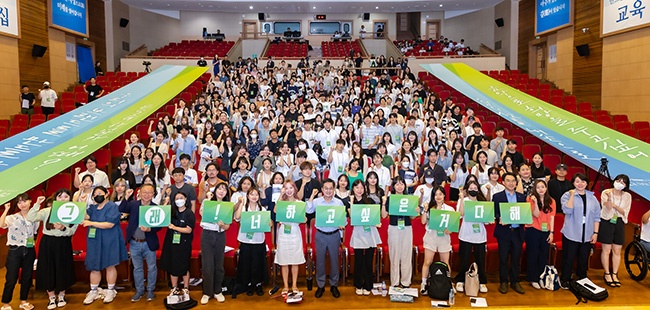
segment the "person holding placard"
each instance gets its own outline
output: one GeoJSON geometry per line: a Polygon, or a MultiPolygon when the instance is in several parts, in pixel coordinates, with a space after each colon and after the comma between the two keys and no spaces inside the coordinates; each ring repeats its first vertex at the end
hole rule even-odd
{"type": "MultiPolygon", "coordinates": [[[[322,297],[326,280],[326,263],[325,265],[326,254],[328,254],[330,261],[330,275],[329,280],[331,294],[336,298],[340,298],[340,293],[338,289],[339,271],[339,258],[340,240],[339,227],[322,227],[316,226],[316,235],[312,237],[316,248],[316,279],[318,288],[315,294],[316,299],[322,297]]],[[[326,179],[323,183],[322,191],[324,196],[314,199],[319,191],[314,188],[307,203],[308,207],[315,210],[317,206],[344,206],[342,201],[334,197],[334,191],[335,182],[330,179],[326,179]]]]}
{"type": "Polygon", "coordinates": [[[457,209],[463,219],[459,231],[459,268],[458,273],[454,279],[456,282],[456,290],[459,292],[464,292],[464,287],[465,275],[469,267],[470,259],[470,254],[474,252],[474,260],[478,266],[479,284],[479,291],[482,293],[488,293],[486,271],[486,264],[485,260],[487,236],[485,225],[494,222],[494,211],[493,203],[489,202],[479,189],[479,184],[475,181],[468,181],[464,188],[467,190],[467,196],[464,189],[460,191],[457,209]],[[476,204],[482,202],[486,204],[476,204]]]}
{"type": "MultiPolygon", "coordinates": [[[[232,219],[232,203],[230,203],[231,215],[229,219],[219,219],[215,224],[211,219],[215,218],[204,214],[204,207],[207,202],[229,202],[229,189],[227,183],[218,183],[213,190],[207,193],[199,212],[202,217],[200,225],[203,229],[201,237],[201,260],[203,283],[201,304],[207,304],[210,298],[213,297],[220,303],[225,302],[225,298],[222,292],[222,285],[225,274],[224,263],[226,240],[226,232],[230,227],[230,223],[232,219]]],[[[219,217],[219,215],[215,209],[215,217],[219,217]]]]}
{"type": "Polygon", "coordinates": [[[271,218],[275,225],[276,215],[274,211],[276,203],[280,197],[282,188],[285,181],[284,175],[280,172],[275,172],[272,177],[270,186],[265,188],[264,191],[261,192],[262,196],[261,202],[264,207],[271,211],[271,218]]]}
{"type": "MultiPolygon", "coordinates": [[[[350,241],[350,245],[354,250],[354,278],[355,294],[360,295],[369,296],[373,287],[372,275],[373,273],[373,258],[377,245],[381,243],[381,239],[376,226],[381,226],[381,222],[377,225],[368,225],[362,226],[353,224],[353,229],[350,241]]],[[[361,205],[368,206],[368,212],[361,211],[357,213],[349,207],[348,212],[353,220],[356,216],[360,216],[362,223],[367,215],[368,221],[372,217],[370,209],[376,202],[367,197],[366,189],[362,180],[354,181],[352,187],[353,195],[351,205],[361,205]]]]}
{"type": "Polygon", "coordinates": [[[489,180],[488,183],[482,185],[480,189],[484,196],[491,202],[493,195],[502,191],[506,188],[498,182],[500,177],[499,168],[495,167],[492,167],[488,169],[489,180]]]}
{"type": "Polygon", "coordinates": [[[43,233],[39,245],[39,256],[37,261],[36,276],[36,290],[46,290],[48,295],[48,302],[47,309],[54,309],[57,307],[62,307],[66,305],[65,292],[75,282],[73,262],[72,243],[72,236],[76,231],[78,225],[64,225],[60,223],[52,223],[50,220],[53,201],[61,201],[65,202],[70,201],[72,196],[67,189],[59,189],[51,198],[45,199],[37,199],[37,201],[27,214],[27,221],[36,222],[40,221],[44,222],[43,229],[43,233]],[[41,201],[45,201],[45,205],[43,209],[39,210],[43,202],[41,201]]]}
{"type": "MultiPolygon", "coordinates": [[[[26,219],[32,201],[28,194],[22,193],[15,200],[16,205],[19,212],[9,215],[8,214],[12,207],[10,202],[4,205],[5,209],[0,218],[0,228],[7,229],[7,243],[8,249],[5,266],[6,266],[5,283],[2,298],[2,310],[9,310],[13,308],[10,305],[15,287],[19,279],[19,273],[21,286],[20,293],[20,309],[29,310],[34,309],[33,305],[27,301],[32,282],[32,276],[34,261],[36,257],[36,253],[34,247],[35,239],[39,224],[26,219]]],[[[37,203],[39,205],[45,200],[43,196],[38,198],[37,203]]]]}
{"type": "MultiPolygon", "coordinates": [[[[143,265],[143,260],[146,260],[147,266],[147,276],[146,297],[147,301],[152,301],[155,297],[154,291],[157,277],[156,253],[160,245],[157,233],[160,228],[156,227],[148,227],[140,226],[140,207],[155,206],[156,204],[152,202],[155,191],[154,185],[148,183],[144,182],[139,191],[139,200],[130,201],[126,204],[122,204],[118,207],[120,212],[129,214],[128,224],[126,230],[126,240],[129,240],[131,261],[133,266],[133,280],[136,291],[130,301],[137,302],[145,295],[145,283],[143,265]]],[[[127,198],[133,194],[133,189],[127,190],[127,198]]]]}
{"type": "Polygon", "coordinates": [[[417,197],[411,196],[414,199],[409,199],[406,192],[406,184],[404,180],[401,176],[397,176],[393,181],[391,185],[392,193],[385,200],[381,213],[382,218],[386,218],[390,216],[388,231],[388,243],[389,249],[391,285],[397,287],[409,287],[411,283],[412,273],[413,237],[411,220],[416,218],[420,211],[417,201],[417,197]]]}
{"type": "Polygon", "coordinates": [[[292,288],[293,293],[300,293],[297,287],[298,267],[306,262],[303,249],[303,243],[300,223],[306,223],[306,217],[303,208],[299,208],[295,205],[287,205],[286,202],[302,203],[304,207],[304,202],[300,201],[297,196],[298,189],[292,181],[288,180],[283,185],[279,202],[283,202],[283,208],[278,211],[278,204],[275,205],[275,212],[280,212],[279,217],[286,219],[277,225],[277,248],[274,263],[281,266],[281,270],[284,286],[282,291],[282,295],[287,295],[289,291],[289,273],[291,270],[292,280],[292,288]]]}
{"type": "Polygon", "coordinates": [[[195,216],[191,209],[191,203],[187,195],[182,192],[179,192],[174,195],[174,201],[171,210],[171,220],[166,233],[164,241],[160,260],[161,264],[160,268],[168,272],[170,276],[170,280],[172,288],[170,295],[180,295],[189,294],[189,282],[190,277],[189,272],[192,247],[193,232],[196,221],[195,216]],[[184,287],[182,290],[178,287],[179,277],[183,278],[184,287]]]}
{"type": "Polygon", "coordinates": [[[598,240],[602,245],[602,250],[601,259],[604,269],[604,280],[609,286],[616,287],[621,287],[617,272],[620,264],[622,246],[625,240],[625,226],[628,222],[628,216],[631,208],[632,198],[629,191],[630,178],[624,174],[619,174],[614,179],[613,189],[604,190],[601,196],[601,206],[602,204],[601,217],[600,232],[598,236],[598,240]],[[610,253],[612,257],[611,281],[608,281],[607,276],[610,270],[610,253]]]}
{"type": "Polygon", "coordinates": [[[455,152],[452,159],[453,165],[447,170],[447,174],[450,179],[450,200],[457,201],[459,198],[460,187],[461,189],[465,183],[466,179],[470,173],[466,165],[464,153],[460,152],[455,152]]]}
{"type": "Polygon", "coordinates": [[[120,220],[121,214],[118,209],[118,205],[107,199],[108,195],[107,189],[102,186],[98,186],[93,190],[92,195],[94,203],[89,206],[86,212],[85,220],[80,224],[88,228],[87,241],[87,253],[85,261],[86,268],[90,273],[90,290],[87,294],[83,302],[84,305],[88,305],[101,298],[102,294],[101,290],[99,286],[102,276],[100,271],[105,270],[108,288],[103,293],[103,302],[108,303],[112,302],[117,294],[115,287],[117,276],[116,266],[122,262],[128,260],[128,254],[126,250],[124,238],[120,225],[120,220]]]}
{"type": "MultiPolygon", "coordinates": [[[[313,176],[313,166],[311,162],[305,161],[300,164],[301,178],[294,182],[299,189],[297,196],[301,200],[306,202],[311,199],[315,198],[315,196],[312,196],[314,192],[319,193],[321,188],[321,183],[313,176]]],[[[315,217],[315,205],[311,206],[308,204],[306,212],[307,212],[307,224],[308,230],[311,230],[311,222],[315,217]]]]}
{"type": "Polygon", "coordinates": [[[511,203],[526,202],[526,196],[516,191],[517,183],[517,177],[511,173],[507,173],[503,175],[503,181],[505,190],[494,195],[492,201],[494,201],[496,225],[494,235],[498,241],[499,259],[499,270],[500,282],[499,293],[506,294],[508,290],[508,282],[510,282],[510,287],[516,292],[520,294],[526,293],[519,282],[520,266],[520,260],[522,252],[522,247],[524,239],[524,229],[521,224],[504,224],[501,217],[500,208],[500,203],[511,203]]]}
{"type": "Polygon", "coordinates": [[[563,211],[565,215],[564,224],[562,228],[563,260],[562,272],[560,278],[562,287],[568,289],[572,276],[574,262],[577,262],[575,273],[578,279],[587,278],[590,252],[598,238],[601,219],[601,207],[593,192],[586,189],[589,181],[586,175],[582,173],[575,173],[572,179],[574,189],[570,190],[562,195],[561,201],[563,211]]]}
{"type": "MultiPolygon", "coordinates": [[[[421,293],[426,294],[427,280],[429,273],[429,268],[433,261],[436,252],[439,253],[440,261],[450,267],[449,260],[452,248],[450,235],[452,234],[448,228],[443,231],[431,229],[429,224],[432,219],[431,214],[432,209],[448,211],[455,211],[454,208],[445,203],[446,194],[444,188],[440,186],[437,186],[431,190],[430,200],[423,206],[425,211],[421,218],[422,225],[425,225],[426,232],[423,238],[423,248],[425,249],[424,260],[422,267],[422,272],[421,293]]],[[[431,171],[430,170],[425,173],[425,177],[431,171]]]]}
{"type": "Polygon", "coordinates": [[[546,181],[542,180],[536,180],[533,184],[533,188],[530,196],[526,198],[531,205],[533,223],[526,226],[525,235],[527,259],[527,279],[535,289],[541,289],[539,282],[541,274],[542,274],[548,261],[550,246],[554,239],[554,221],[556,206],[555,202],[548,192],[548,187],[546,181]]]}
{"type": "MultiPolygon", "coordinates": [[[[260,296],[264,295],[262,284],[268,276],[267,272],[265,232],[243,232],[244,226],[242,223],[237,239],[240,243],[239,250],[239,259],[237,263],[237,282],[236,286],[233,290],[232,297],[235,298],[240,293],[244,292],[251,297],[254,293],[260,296]]],[[[260,203],[260,191],[256,188],[250,188],[245,197],[239,196],[237,203],[235,205],[234,220],[238,222],[242,220],[242,213],[246,212],[267,211],[260,203]]],[[[273,226],[269,218],[268,226],[273,226]]]]}

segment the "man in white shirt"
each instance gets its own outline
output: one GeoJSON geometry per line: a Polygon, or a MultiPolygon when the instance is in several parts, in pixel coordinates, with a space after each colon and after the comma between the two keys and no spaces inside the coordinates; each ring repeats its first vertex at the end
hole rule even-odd
{"type": "Polygon", "coordinates": [[[308,142],[310,150],[312,148],[313,148],[314,143],[318,143],[319,142],[318,137],[318,133],[312,130],[312,121],[310,120],[305,120],[304,124],[304,128],[302,131],[302,138],[306,140],[308,142]]]}
{"type": "Polygon", "coordinates": [[[109,179],[106,173],[101,170],[97,169],[97,161],[94,156],[90,155],[84,160],[87,170],[80,174],[80,167],[75,168],[74,184],[75,188],[79,188],[82,180],[84,176],[89,174],[93,176],[94,182],[93,187],[102,186],[106,188],[110,188],[110,184],[109,179]]]}
{"type": "Polygon", "coordinates": [[[317,138],[323,150],[323,157],[327,157],[332,147],[336,142],[339,135],[337,131],[332,128],[332,121],[329,119],[325,119],[323,122],[324,127],[318,134],[317,138]]]}
{"type": "Polygon", "coordinates": [[[384,190],[384,191],[388,190],[392,180],[390,170],[382,165],[383,160],[383,156],[379,153],[375,153],[373,157],[373,166],[369,167],[368,172],[365,177],[367,180],[368,176],[368,173],[372,171],[376,173],[378,177],[378,186],[384,190]]]}
{"type": "Polygon", "coordinates": [[[41,99],[41,105],[43,114],[48,115],[54,113],[55,103],[58,98],[56,91],[50,88],[50,84],[47,80],[43,84],[43,90],[39,89],[39,93],[38,98],[41,99]]]}
{"type": "Polygon", "coordinates": [[[347,166],[350,160],[348,152],[344,152],[345,145],[345,141],[342,139],[338,139],[335,146],[331,148],[328,156],[329,170],[329,178],[333,180],[337,180],[340,175],[344,174],[347,166]]]}

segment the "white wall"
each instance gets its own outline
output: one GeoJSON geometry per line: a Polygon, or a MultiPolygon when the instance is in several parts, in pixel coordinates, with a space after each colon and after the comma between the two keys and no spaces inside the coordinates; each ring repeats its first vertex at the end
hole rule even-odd
{"type": "Polygon", "coordinates": [[[374,55],[378,58],[380,55],[384,55],[387,59],[388,57],[387,55],[386,57],[387,51],[386,44],[388,43],[387,40],[383,39],[365,39],[362,44],[364,45],[367,51],[370,55],[374,55]]]}
{"type": "MultiPolygon", "coordinates": [[[[181,18],[180,33],[181,39],[197,39],[201,37],[202,27],[207,27],[209,32],[214,32],[218,29],[226,35],[226,40],[236,41],[242,31],[242,20],[246,20],[257,21],[258,19],[257,12],[240,14],[228,13],[202,12],[191,12],[181,12],[181,18]]],[[[358,13],[344,13],[342,14],[327,14],[327,21],[352,21],[352,37],[358,37],[358,31],[363,24],[367,31],[372,31],[373,20],[386,20],[388,23],[388,34],[389,38],[395,38],[396,34],[396,13],[371,13],[371,21],[367,22],[363,22],[358,13]]],[[[301,21],[302,35],[309,40],[312,46],[320,46],[320,42],[330,40],[331,35],[309,35],[308,30],[310,21],[314,21],[314,15],[306,14],[284,14],[270,13],[267,21],[301,21]]],[[[261,31],[261,26],[258,21],[258,31],[261,31]]]]}
{"type": "Polygon", "coordinates": [[[444,27],[445,29],[444,22],[445,24],[444,16],[444,12],[442,11],[432,11],[430,12],[421,12],[420,18],[421,28],[420,32],[423,39],[424,40],[428,39],[429,38],[425,38],[426,34],[426,24],[427,20],[439,20],[443,36],[444,34],[444,27]]]}
{"type": "MultiPolygon", "coordinates": [[[[511,69],[516,69],[517,65],[517,51],[518,15],[518,2],[514,0],[504,0],[504,1],[495,6],[495,12],[494,19],[500,18],[504,19],[504,27],[497,27],[495,23],[491,23],[494,29],[494,42],[500,41],[502,42],[501,49],[495,50],[506,57],[506,61],[511,69]]],[[[494,47],[493,45],[488,44],[488,42],[484,42],[487,46],[494,47]]]]}
{"type": "Polygon", "coordinates": [[[181,23],[179,19],[131,7],[129,11],[130,21],[128,26],[130,31],[130,43],[131,51],[144,44],[151,50],[157,49],[166,45],[170,42],[175,41],[180,37],[180,31],[181,23]]]}
{"type": "Polygon", "coordinates": [[[490,47],[493,47],[495,35],[494,26],[495,8],[493,7],[451,18],[445,20],[444,26],[442,31],[443,35],[451,40],[458,41],[461,39],[465,39],[465,45],[472,47],[473,50],[477,50],[481,43],[483,43],[490,47]]]}
{"type": "Polygon", "coordinates": [[[251,39],[242,40],[242,57],[247,58],[252,57],[253,54],[257,55],[258,58],[261,58],[262,53],[268,41],[267,39],[256,39],[258,40],[251,39]]]}
{"type": "Polygon", "coordinates": [[[132,27],[131,23],[125,28],[119,27],[120,18],[124,18],[129,19],[129,6],[118,0],[111,1],[112,13],[113,44],[112,53],[113,67],[108,64],[105,70],[110,71],[114,71],[119,66],[121,58],[125,56],[129,51],[122,51],[122,42],[130,42],[130,27],[132,27]]]}

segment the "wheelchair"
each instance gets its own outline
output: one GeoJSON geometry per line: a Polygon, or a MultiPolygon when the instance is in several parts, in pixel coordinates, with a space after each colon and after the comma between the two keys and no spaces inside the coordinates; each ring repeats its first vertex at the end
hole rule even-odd
{"type": "Polygon", "coordinates": [[[631,278],[636,281],[641,281],[647,276],[649,263],[648,258],[649,254],[641,243],[640,236],[641,229],[639,225],[636,225],[634,235],[634,240],[626,248],[624,254],[624,261],[626,269],[631,278]]]}

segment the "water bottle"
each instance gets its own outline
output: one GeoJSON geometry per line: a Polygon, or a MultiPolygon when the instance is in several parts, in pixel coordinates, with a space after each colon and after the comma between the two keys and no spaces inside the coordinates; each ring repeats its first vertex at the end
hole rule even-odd
{"type": "Polygon", "coordinates": [[[382,287],[381,285],[382,295],[383,297],[387,296],[387,288],[385,282],[386,281],[382,281],[382,287]]]}
{"type": "Polygon", "coordinates": [[[449,306],[454,305],[455,301],[455,296],[453,288],[451,288],[449,293],[449,297],[448,304],[451,305],[449,306]]]}

